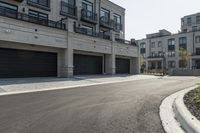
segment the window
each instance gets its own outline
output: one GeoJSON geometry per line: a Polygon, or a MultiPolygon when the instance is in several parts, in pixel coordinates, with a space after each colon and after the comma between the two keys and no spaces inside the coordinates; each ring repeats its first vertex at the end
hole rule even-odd
{"type": "Polygon", "coordinates": [[[75,6],[75,0],[62,0],[61,3],[61,15],[66,15],[64,16],[69,15],[75,16],[76,15],[75,12],[76,7],[75,6]]]}
{"type": "Polygon", "coordinates": [[[117,14],[114,14],[113,18],[114,16],[114,29],[117,30],[121,30],[122,29],[121,22],[121,16],[117,14]]]}
{"type": "MultiPolygon", "coordinates": [[[[42,7],[40,8],[44,7],[50,8],[50,0],[28,0],[28,4],[35,6],[42,7]]],[[[43,8],[45,9],[47,8],[43,8]]]]}
{"type": "Polygon", "coordinates": [[[2,2],[0,2],[0,14],[4,15],[8,17],[15,18],[17,18],[17,15],[18,7],[14,5],[2,2]]]}
{"type": "Polygon", "coordinates": [[[155,52],[151,52],[151,56],[154,57],[156,56],[156,53],[155,52]]]}
{"type": "Polygon", "coordinates": [[[181,60],[179,60],[179,67],[182,68],[186,68],[187,66],[187,61],[181,60]]]}
{"type": "Polygon", "coordinates": [[[187,24],[190,25],[192,24],[192,20],[190,16],[188,19],[187,17],[187,24]]]}
{"type": "Polygon", "coordinates": [[[168,54],[168,57],[175,57],[176,54],[175,51],[170,51],[166,54],[168,54]]]}
{"type": "Polygon", "coordinates": [[[175,68],[176,66],[176,62],[174,61],[168,61],[168,68],[175,68]]]}
{"type": "Polygon", "coordinates": [[[140,44],[140,48],[146,48],[146,42],[145,44],[144,42],[140,44]]]}
{"type": "Polygon", "coordinates": [[[198,29],[198,27],[197,26],[193,26],[192,29],[192,31],[197,31],[198,29]]]}
{"type": "Polygon", "coordinates": [[[159,51],[158,54],[159,57],[162,57],[163,56],[163,52],[161,51],[159,51]]]}
{"type": "Polygon", "coordinates": [[[81,27],[83,30],[85,34],[89,35],[93,35],[93,27],[88,26],[84,25],[81,26],[81,27]]]}
{"type": "Polygon", "coordinates": [[[195,38],[195,42],[198,43],[200,43],[200,36],[196,36],[195,38]]]}
{"type": "Polygon", "coordinates": [[[48,23],[48,15],[43,13],[31,10],[29,10],[29,21],[33,22],[34,23],[40,23],[44,25],[47,25],[48,23]]]}
{"type": "Polygon", "coordinates": [[[186,49],[187,49],[187,38],[185,37],[180,37],[179,40],[179,48],[186,49]]]}
{"type": "Polygon", "coordinates": [[[200,24],[200,16],[196,16],[196,23],[199,24],[200,24]]]}
{"type": "Polygon", "coordinates": [[[175,51],[175,39],[173,37],[172,39],[168,39],[168,51],[175,51]]]}
{"type": "Polygon", "coordinates": [[[158,43],[158,47],[162,47],[162,42],[160,40],[158,43]]]}
{"type": "Polygon", "coordinates": [[[107,10],[103,8],[101,8],[101,14],[100,12],[101,20],[102,21],[107,22],[111,21],[109,20],[110,18],[110,11],[107,10]]]}
{"type": "Polygon", "coordinates": [[[155,42],[151,42],[151,48],[155,48],[155,42]]]}
{"type": "Polygon", "coordinates": [[[92,12],[93,12],[93,3],[89,2],[85,0],[83,0],[82,4],[82,8],[85,10],[92,12]]]}
{"type": "Polygon", "coordinates": [[[200,48],[196,48],[196,55],[200,55],[200,48]]]}

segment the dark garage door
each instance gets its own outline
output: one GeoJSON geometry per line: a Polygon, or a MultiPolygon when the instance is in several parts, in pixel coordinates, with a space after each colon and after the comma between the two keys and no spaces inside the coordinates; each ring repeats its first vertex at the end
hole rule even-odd
{"type": "Polygon", "coordinates": [[[100,56],[83,55],[80,54],[75,54],[74,57],[74,75],[89,75],[102,74],[102,57],[100,56]]]}
{"type": "Polygon", "coordinates": [[[119,74],[130,74],[130,60],[128,59],[117,58],[116,61],[116,73],[119,74]]]}
{"type": "Polygon", "coordinates": [[[57,54],[55,53],[38,52],[32,51],[20,50],[12,49],[8,49],[0,48],[0,78],[12,78],[31,77],[44,77],[57,76],[57,54]]]}

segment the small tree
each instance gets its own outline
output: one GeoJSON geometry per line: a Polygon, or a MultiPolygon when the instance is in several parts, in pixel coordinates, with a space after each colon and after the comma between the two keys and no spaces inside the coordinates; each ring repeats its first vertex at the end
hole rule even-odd
{"type": "Polygon", "coordinates": [[[186,49],[182,48],[180,48],[178,52],[179,57],[181,60],[183,66],[181,67],[186,67],[187,65],[187,63],[189,59],[189,54],[186,49]]]}

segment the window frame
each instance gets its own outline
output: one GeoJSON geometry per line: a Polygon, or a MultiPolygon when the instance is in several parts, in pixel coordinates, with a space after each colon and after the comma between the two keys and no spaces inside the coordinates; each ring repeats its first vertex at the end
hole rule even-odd
{"type": "Polygon", "coordinates": [[[43,5],[39,3],[41,2],[38,2],[42,0],[37,0],[37,2],[33,2],[32,0],[27,0],[27,4],[41,9],[49,11],[52,9],[50,9],[51,3],[50,5],[51,1],[52,0],[47,0],[47,5],[43,5]]]}

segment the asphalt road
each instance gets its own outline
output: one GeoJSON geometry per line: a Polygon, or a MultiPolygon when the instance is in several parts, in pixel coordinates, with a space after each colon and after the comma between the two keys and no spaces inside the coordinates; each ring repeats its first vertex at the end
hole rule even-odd
{"type": "Polygon", "coordinates": [[[111,84],[101,85],[86,87],[61,90],[13,95],[0,97],[0,133],[164,133],[159,117],[159,106],[162,100],[167,96],[179,90],[192,86],[200,81],[200,78],[188,77],[171,77],[171,78],[144,80],[111,84]]]}

